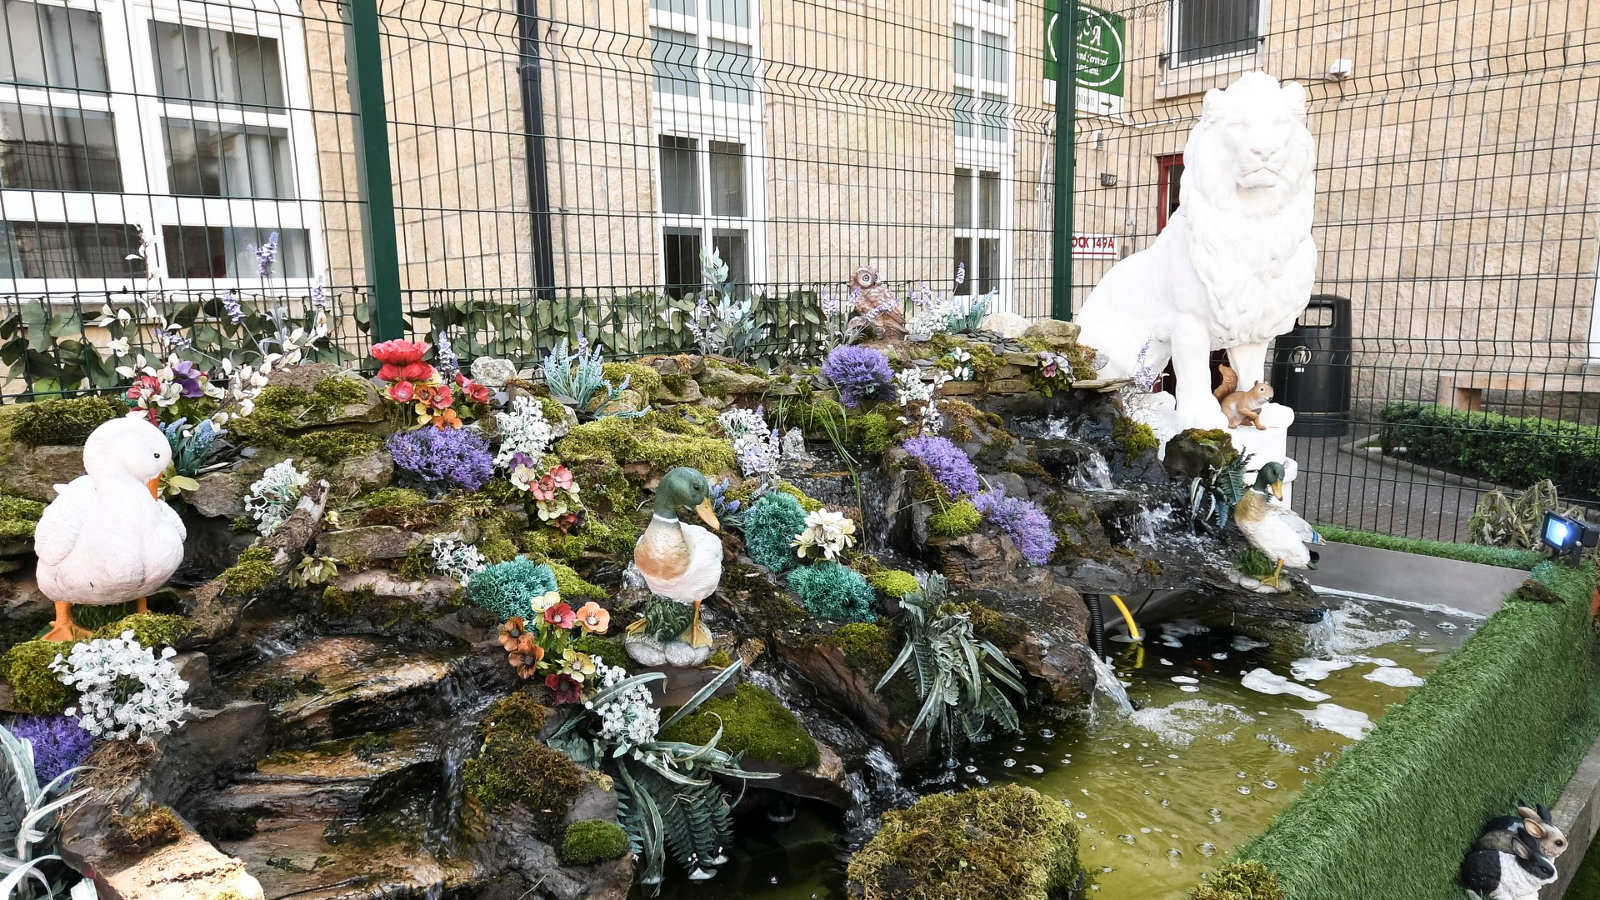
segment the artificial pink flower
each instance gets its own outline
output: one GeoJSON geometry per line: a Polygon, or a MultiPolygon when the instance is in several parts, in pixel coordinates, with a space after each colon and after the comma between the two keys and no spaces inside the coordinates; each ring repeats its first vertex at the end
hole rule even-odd
{"type": "Polygon", "coordinates": [[[371,348],[371,355],[381,362],[400,366],[420,362],[430,347],[428,343],[407,341],[400,339],[395,339],[375,345],[371,348]]]}
{"type": "Polygon", "coordinates": [[[562,602],[554,605],[545,610],[543,615],[546,622],[558,629],[565,630],[570,629],[577,624],[577,615],[567,603],[562,602]]]}
{"type": "Polygon", "coordinates": [[[414,398],[415,390],[411,382],[407,381],[395,381],[388,387],[388,396],[393,400],[403,403],[409,402],[414,398]]]}
{"type": "Polygon", "coordinates": [[[546,677],[545,683],[554,695],[554,701],[557,705],[580,702],[581,698],[581,684],[568,675],[562,674],[551,674],[546,677]]]}

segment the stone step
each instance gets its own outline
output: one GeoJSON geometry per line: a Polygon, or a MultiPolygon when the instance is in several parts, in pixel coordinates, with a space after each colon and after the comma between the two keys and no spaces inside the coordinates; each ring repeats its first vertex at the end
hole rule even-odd
{"type": "Polygon", "coordinates": [[[417,766],[435,764],[445,756],[447,743],[437,735],[443,726],[428,725],[323,742],[303,749],[282,750],[259,761],[255,772],[237,774],[233,785],[207,798],[204,806],[208,813],[314,819],[325,821],[356,816],[363,798],[385,779],[417,766]]]}
{"type": "Polygon", "coordinates": [[[245,840],[218,842],[223,851],[241,860],[248,872],[260,882],[267,900],[292,896],[298,900],[397,900],[437,895],[448,889],[475,883],[481,875],[473,864],[442,860],[425,850],[408,848],[403,842],[368,840],[360,837],[329,843],[327,824],[313,820],[263,820],[257,834],[245,840]]]}
{"type": "Polygon", "coordinates": [[[372,731],[387,731],[449,713],[449,700],[455,688],[456,676],[468,659],[462,653],[403,645],[375,636],[318,637],[284,655],[263,661],[220,685],[236,697],[262,700],[271,704],[276,746],[303,746],[320,741],[353,737],[372,731]]]}

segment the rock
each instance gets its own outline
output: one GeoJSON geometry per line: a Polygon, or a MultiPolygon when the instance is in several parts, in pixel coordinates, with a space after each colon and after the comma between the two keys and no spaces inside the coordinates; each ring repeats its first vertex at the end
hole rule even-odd
{"type": "Polygon", "coordinates": [[[1185,481],[1197,477],[1205,477],[1209,471],[1224,466],[1236,453],[1231,440],[1225,432],[1190,429],[1176,434],[1166,444],[1163,462],[1167,473],[1174,478],[1185,481]]]}
{"type": "Polygon", "coordinates": [[[1245,576],[1240,575],[1234,583],[1247,590],[1254,590],[1261,586],[1261,582],[1257,579],[1253,577],[1245,576]]]}
{"type": "Polygon", "coordinates": [[[624,637],[623,641],[625,649],[634,662],[647,667],[658,667],[667,664],[667,657],[665,649],[661,643],[653,638],[640,634],[636,635],[631,634],[624,637]]]}
{"type": "Polygon", "coordinates": [[[348,458],[336,466],[330,480],[337,493],[343,496],[351,496],[387,487],[392,481],[394,474],[394,461],[386,450],[378,449],[366,454],[348,458]]]}
{"type": "Polygon", "coordinates": [[[684,641],[674,640],[666,643],[663,648],[666,663],[674,667],[687,668],[702,665],[710,655],[712,648],[708,646],[696,647],[684,641]]]}
{"type": "Polygon", "coordinates": [[[209,658],[203,653],[190,651],[178,654],[172,661],[177,669],[178,675],[189,685],[185,695],[186,699],[192,699],[195,695],[209,691],[212,686],[211,670],[209,658]]]}
{"type": "Polygon", "coordinates": [[[850,788],[847,769],[839,753],[825,742],[818,740],[817,744],[820,754],[820,761],[814,768],[797,769],[779,762],[744,759],[741,764],[745,770],[778,774],[779,778],[750,782],[755,787],[825,803],[840,809],[849,810],[855,806],[855,799],[850,788]]]}
{"type": "Polygon", "coordinates": [[[431,543],[436,538],[456,539],[466,543],[474,543],[478,536],[477,525],[469,520],[461,520],[454,531],[430,533],[411,532],[392,526],[366,526],[322,533],[316,540],[316,555],[345,561],[358,560],[385,560],[402,559],[417,545],[424,542],[431,543]]]}
{"type": "Polygon", "coordinates": [[[247,872],[243,862],[223,853],[184,823],[182,836],[174,843],[154,849],[144,856],[133,859],[108,858],[103,861],[87,858],[96,874],[102,900],[187,900],[222,896],[238,896],[248,900],[262,900],[265,895],[260,883],[247,872]]]}
{"type": "Polygon", "coordinates": [[[928,756],[931,749],[925,730],[908,739],[910,722],[895,715],[875,688],[880,673],[865,672],[848,664],[844,651],[812,634],[784,633],[774,647],[779,657],[812,685],[826,704],[848,716],[858,726],[878,740],[905,765],[920,762],[928,756]]]}
{"type": "Polygon", "coordinates": [[[781,455],[783,460],[796,463],[810,463],[815,462],[815,457],[807,450],[804,433],[800,428],[796,427],[788,430],[782,437],[781,455]]]}
{"type": "Polygon", "coordinates": [[[766,376],[752,372],[744,372],[730,367],[726,364],[707,359],[704,371],[698,374],[696,379],[702,392],[709,397],[725,398],[735,395],[758,393],[765,390],[768,380],[766,376]]]}
{"type": "Polygon", "coordinates": [[[516,377],[517,371],[515,364],[508,359],[483,356],[474,360],[470,369],[473,379],[494,390],[502,388],[508,380],[516,377]]]}
{"type": "Polygon", "coordinates": [[[423,581],[413,581],[405,579],[393,572],[385,569],[369,569],[364,571],[341,573],[332,584],[347,593],[369,590],[380,598],[404,601],[415,601],[426,608],[435,610],[448,607],[459,586],[455,580],[441,577],[431,577],[423,581]]]}
{"type": "Polygon", "coordinates": [[[1010,313],[999,312],[986,315],[978,325],[978,330],[991,333],[1003,339],[1014,340],[1021,338],[1027,331],[1030,326],[1030,320],[1022,316],[1010,313]]]}
{"type": "Polygon", "coordinates": [[[384,401],[373,382],[335,364],[327,363],[303,363],[272,375],[272,385],[311,391],[321,382],[337,377],[363,388],[361,398],[329,414],[325,422],[318,423],[318,427],[354,424],[369,424],[383,422],[388,414],[384,401]]]}
{"type": "Polygon", "coordinates": [[[51,601],[39,591],[37,583],[32,573],[0,579],[0,618],[9,621],[33,615],[50,613],[53,609],[51,601]]]}
{"type": "Polygon", "coordinates": [[[247,494],[250,484],[259,477],[259,473],[247,474],[241,470],[205,473],[196,479],[199,486],[196,490],[186,494],[185,499],[195,511],[206,517],[234,518],[244,514],[243,498],[247,494]]]}
{"type": "Polygon", "coordinates": [[[519,900],[530,897],[540,897],[552,900],[625,900],[632,886],[633,868],[631,855],[590,866],[564,866],[560,860],[558,851],[548,843],[539,822],[518,804],[495,814],[494,826],[485,839],[472,848],[473,856],[505,875],[491,880],[473,896],[481,900],[519,900]]]}
{"type": "Polygon", "coordinates": [[[1080,333],[1080,327],[1077,323],[1057,320],[1041,320],[1030,325],[1023,333],[1022,338],[1044,341],[1052,350],[1064,350],[1077,344],[1080,333]]]}
{"type": "Polygon", "coordinates": [[[630,389],[620,392],[616,398],[598,409],[597,414],[613,415],[617,414],[643,411],[648,408],[648,401],[641,391],[630,389]]]}
{"type": "Polygon", "coordinates": [[[0,470],[0,478],[6,491],[12,494],[40,502],[48,503],[56,497],[54,485],[67,483],[84,473],[81,446],[47,445],[33,447],[19,443],[13,443],[10,465],[0,470]]]}
{"type": "MultiPolygon", "coordinates": [[[[679,404],[700,402],[704,397],[698,382],[693,379],[682,376],[669,359],[666,373],[662,373],[673,377],[664,378],[654,395],[657,402],[679,404]]],[[[658,362],[656,368],[659,372],[662,367],[658,362]]]]}

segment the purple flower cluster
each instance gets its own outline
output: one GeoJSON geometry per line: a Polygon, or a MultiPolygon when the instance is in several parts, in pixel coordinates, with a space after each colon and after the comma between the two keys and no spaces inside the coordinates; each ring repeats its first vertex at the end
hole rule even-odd
{"type": "Polygon", "coordinates": [[[929,435],[911,438],[904,443],[903,447],[909,455],[926,465],[935,480],[955,499],[976,494],[980,486],[975,468],[966,453],[947,438],[929,435]]]}
{"type": "Polygon", "coordinates": [[[265,279],[272,275],[278,250],[279,233],[275,231],[270,234],[267,242],[259,247],[249,247],[256,257],[258,265],[258,276],[265,279]]]}
{"type": "Polygon", "coordinates": [[[974,502],[980,513],[1008,535],[1029,563],[1042,564],[1049,560],[1058,542],[1049,519],[1039,506],[1027,500],[1007,497],[1002,490],[992,490],[977,496],[974,502]]]}
{"type": "Polygon", "coordinates": [[[853,408],[863,401],[887,395],[893,378],[888,359],[883,353],[869,348],[853,346],[839,346],[832,349],[820,370],[837,388],[845,405],[853,408]]]}
{"type": "Polygon", "coordinates": [[[412,430],[397,432],[389,438],[386,446],[398,467],[414,474],[430,487],[480,489],[492,478],[493,457],[486,439],[474,429],[442,429],[424,427],[412,430]]]}
{"type": "Polygon", "coordinates": [[[221,303],[231,323],[238,324],[243,320],[244,316],[241,302],[236,292],[230,289],[221,299],[221,303]]]}
{"type": "Polygon", "coordinates": [[[79,725],[76,719],[64,716],[24,716],[17,719],[10,728],[13,735],[32,744],[35,772],[41,784],[47,783],[73,767],[80,765],[91,749],[94,737],[79,725]]]}

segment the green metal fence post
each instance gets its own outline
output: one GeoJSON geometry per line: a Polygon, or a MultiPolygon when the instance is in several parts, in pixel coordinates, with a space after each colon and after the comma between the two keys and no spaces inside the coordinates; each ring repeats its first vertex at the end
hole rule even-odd
{"type": "Polygon", "coordinates": [[[1062,0],[1057,24],[1056,41],[1058,63],[1057,68],[1055,107],[1056,123],[1054,153],[1054,164],[1051,317],[1060,320],[1071,320],[1073,287],[1072,238],[1074,226],[1074,161],[1077,61],[1077,0],[1062,0]]]}
{"type": "Polygon", "coordinates": [[[405,330],[401,300],[397,240],[384,83],[382,46],[377,0],[352,0],[347,58],[352,106],[359,120],[357,164],[360,189],[367,273],[372,294],[372,334],[375,342],[403,337],[405,330]]]}

